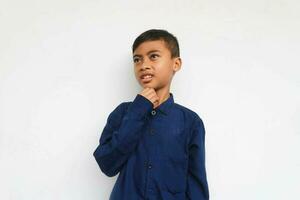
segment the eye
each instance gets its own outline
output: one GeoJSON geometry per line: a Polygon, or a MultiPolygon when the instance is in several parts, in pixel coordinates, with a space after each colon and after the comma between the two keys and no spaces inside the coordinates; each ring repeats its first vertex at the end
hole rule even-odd
{"type": "Polygon", "coordinates": [[[139,59],[138,58],[134,58],[133,61],[135,64],[139,59]]]}
{"type": "Polygon", "coordinates": [[[159,57],[159,55],[157,54],[153,54],[149,57],[154,58],[159,57]]]}

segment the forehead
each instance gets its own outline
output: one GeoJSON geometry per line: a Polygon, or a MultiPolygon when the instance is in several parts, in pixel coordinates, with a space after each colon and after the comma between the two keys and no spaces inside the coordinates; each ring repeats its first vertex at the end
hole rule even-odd
{"type": "Polygon", "coordinates": [[[133,56],[141,56],[143,54],[148,54],[150,52],[157,51],[164,52],[169,50],[167,48],[164,41],[162,40],[156,40],[154,41],[147,41],[140,44],[135,50],[133,54],[133,56]]]}

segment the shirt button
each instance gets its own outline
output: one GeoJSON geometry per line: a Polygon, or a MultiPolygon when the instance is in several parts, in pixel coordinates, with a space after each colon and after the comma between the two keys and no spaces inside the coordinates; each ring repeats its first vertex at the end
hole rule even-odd
{"type": "Polygon", "coordinates": [[[150,131],[151,136],[152,135],[154,134],[154,130],[152,128],[150,131]]]}
{"type": "Polygon", "coordinates": [[[150,165],[149,163],[148,168],[151,169],[152,167],[151,163],[150,165]]]}
{"type": "Polygon", "coordinates": [[[151,112],[152,115],[155,115],[156,113],[155,109],[154,111],[153,109],[151,112]]]}

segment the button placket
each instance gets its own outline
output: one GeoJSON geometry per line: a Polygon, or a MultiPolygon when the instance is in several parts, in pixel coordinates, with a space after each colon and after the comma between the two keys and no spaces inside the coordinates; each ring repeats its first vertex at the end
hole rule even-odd
{"type": "MultiPolygon", "coordinates": [[[[149,133],[150,135],[154,135],[154,129],[152,128],[150,128],[149,133]]],[[[156,115],[156,110],[152,110],[151,113],[152,116],[156,115]]]]}

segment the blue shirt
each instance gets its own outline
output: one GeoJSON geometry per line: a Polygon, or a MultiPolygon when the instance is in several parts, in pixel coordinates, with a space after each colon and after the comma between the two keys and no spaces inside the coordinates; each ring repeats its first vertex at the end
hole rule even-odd
{"type": "Polygon", "coordinates": [[[205,131],[203,122],[197,113],[181,105],[174,102],[173,94],[171,92],[169,98],[154,109],[152,102],[142,95],[138,94],[133,101],[125,102],[120,103],[109,115],[105,126],[100,137],[99,144],[93,154],[102,172],[110,178],[120,173],[110,195],[109,200],[209,200],[209,194],[208,183],[206,178],[205,157],[205,131]]]}

